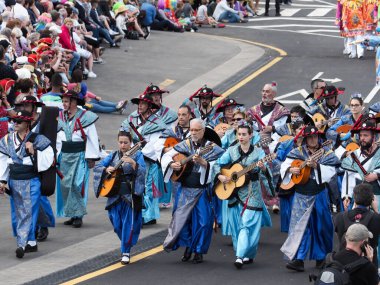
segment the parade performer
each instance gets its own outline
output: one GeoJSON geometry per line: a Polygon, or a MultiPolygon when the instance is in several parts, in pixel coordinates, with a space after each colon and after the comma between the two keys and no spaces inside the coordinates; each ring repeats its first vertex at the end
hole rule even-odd
{"type": "Polygon", "coordinates": [[[317,104],[318,102],[321,98],[321,94],[325,87],[326,87],[326,82],[322,79],[318,78],[311,80],[311,85],[312,93],[310,93],[300,105],[303,109],[304,108],[307,113],[310,117],[316,113],[317,109],[317,104]]]}
{"type": "Polygon", "coordinates": [[[16,226],[17,242],[16,257],[22,258],[25,252],[36,252],[38,248],[37,246],[35,232],[39,209],[40,199],[40,183],[39,173],[48,169],[52,164],[54,160],[54,152],[49,140],[42,135],[31,132],[31,128],[32,114],[26,111],[18,111],[13,117],[15,131],[10,133],[1,139],[0,144],[0,192],[4,194],[5,190],[12,198],[15,210],[17,227],[16,226]]]}
{"type": "Polygon", "coordinates": [[[163,90],[159,88],[159,87],[152,84],[150,84],[146,89],[143,94],[150,94],[151,97],[153,101],[159,108],[155,110],[155,114],[161,119],[161,121],[169,127],[173,124],[174,124],[177,119],[177,115],[175,111],[167,107],[162,104],[162,94],[165,93],[169,93],[169,91],[163,90]]]}
{"type": "Polygon", "coordinates": [[[176,207],[173,210],[173,216],[169,226],[168,233],[163,245],[166,251],[175,250],[181,246],[186,247],[182,260],[184,262],[190,260],[193,253],[194,253],[193,263],[201,263],[203,260],[203,254],[206,254],[210,245],[214,220],[211,181],[211,168],[218,158],[222,155],[223,151],[218,145],[214,145],[210,140],[212,135],[218,138],[217,134],[207,127],[203,119],[197,118],[190,121],[190,130],[191,138],[184,141],[178,144],[171,150],[163,155],[162,164],[165,181],[169,181],[174,171],[178,171],[182,168],[180,162],[173,162],[173,157],[179,153],[188,156],[192,156],[192,165],[179,180],[178,199],[176,207]],[[199,154],[202,148],[209,146],[208,151],[203,154],[199,154]]]}
{"type": "MultiPolygon", "coordinates": [[[[242,187],[238,189],[237,194],[232,199],[228,200],[228,225],[231,229],[232,239],[236,257],[235,266],[239,269],[245,264],[252,263],[257,253],[260,236],[261,226],[271,226],[271,220],[262,198],[260,181],[263,184],[269,195],[273,195],[274,189],[272,182],[271,173],[267,165],[262,162],[258,162],[258,166],[249,172],[246,177],[249,177],[249,181],[242,187]]],[[[213,167],[212,175],[222,183],[230,182],[230,178],[220,174],[220,169],[225,166],[238,163],[245,167],[265,157],[265,153],[260,147],[254,147],[251,143],[253,132],[252,126],[245,121],[241,121],[237,129],[237,135],[239,143],[231,147],[221,156],[213,167]]]]}
{"type": "Polygon", "coordinates": [[[134,154],[130,156],[126,155],[131,148],[132,140],[131,134],[124,131],[119,131],[118,136],[118,140],[119,150],[111,153],[97,164],[94,169],[94,186],[95,196],[99,197],[103,180],[106,174],[112,175],[117,170],[115,167],[121,159],[123,162],[119,169],[120,173],[117,179],[120,179],[120,184],[113,186],[118,188],[115,195],[107,196],[106,210],[115,232],[118,236],[121,242],[121,264],[125,265],[130,263],[130,252],[132,247],[137,243],[142,225],[142,197],[145,186],[145,172],[146,172],[144,160],[142,153],[138,151],[134,154]]]}
{"type": "MultiPolygon", "coordinates": [[[[166,152],[170,151],[173,147],[172,145],[174,140],[175,144],[176,144],[186,139],[190,136],[190,121],[192,117],[191,108],[187,105],[181,105],[178,110],[178,123],[177,125],[167,129],[162,133],[159,139],[155,144],[157,155],[160,162],[162,157],[166,152]]],[[[159,201],[162,208],[168,208],[172,205],[170,203],[172,195],[176,198],[176,190],[177,184],[171,181],[165,184],[165,191],[159,201]]]]}
{"type": "Polygon", "coordinates": [[[122,122],[121,128],[126,131],[131,133],[133,137],[133,141],[137,142],[141,140],[139,136],[140,134],[147,143],[142,150],[145,159],[146,167],[146,177],[144,199],[144,208],[142,212],[144,225],[155,224],[160,215],[159,210],[159,198],[164,191],[164,183],[161,168],[158,161],[157,153],[155,149],[155,144],[162,133],[167,127],[155,113],[154,115],[154,110],[160,109],[153,101],[151,94],[141,94],[139,97],[131,99],[131,103],[138,105],[138,111],[131,114],[127,119],[122,122]],[[139,135],[131,129],[130,122],[137,128],[139,135]]]}
{"type": "Polygon", "coordinates": [[[219,116],[216,112],[216,108],[211,104],[214,98],[220,97],[220,95],[216,94],[213,90],[205,85],[201,88],[196,91],[189,99],[185,100],[184,104],[189,105],[192,101],[197,106],[193,109],[193,113],[196,118],[200,118],[205,121],[207,126],[215,127],[215,122],[219,116]],[[199,99],[197,103],[194,99],[199,99]]]}
{"type": "Polygon", "coordinates": [[[78,107],[85,105],[84,98],[80,97],[73,89],[62,94],[62,101],[64,109],[59,114],[59,127],[62,127],[66,137],[62,143],[62,149],[58,160],[59,170],[63,175],[63,179],[57,181],[56,202],[57,200],[57,217],[69,217],[70,219],[64,222],[64,225],[71,225],[75,228],[81,228],[83,216],[87,213],[86,209],[88,194],[88,188],[90,169],[94,167],[95,161],[99,159],[99,141],[97,131],[95,126],[98,116],[93,112],[84,110],[78,107]]]}
{"type": "MultiPolygon", "coordinates": [[[[275,97],[277,93],[277,85],[276,81],[271,83],[265,84],[262,90],[262,100],[259,104],[252,107],[247,113],[256,124],[257,127],[260,131],[260,138],[266,138],[271,137],[272,133],[279,127],[285,124],[287,120],[290,113],[288,109],[282,105],[282,104],[275,100],[275,97]]],[[[279,202],[278,197],[272,197],[268,196],[266,191],[263,189],[262,193],[266,205],[273,208],[272,209],[275,213],[279,213],[279,202]]],[[[264,151],[269,154],[269,147],[263,147],[264,151]]]]}
{"type": "Polygon", "coordinates": [[[345,38],[344,43],[344,49],[343,54],[348,54],[350,58],[362,58],[364,55],[364,48],[359,45],[351,44],[355,41],[359,41],[362,40],[365,30],[365,23],[363,13],[364,0],[340,0],[337,2],[336,17],[336,23],[340,28],[341,36],[345,38]]]}
{"type": "Polygon", "coordinates": [[[216,120],[216,121],[212,124],[217,125],[220,123],[225,123],[231,125],[233,124],[233,115],[235,110],[238,109],[244,110],[243,109],[244,104],[240,104],[236,102],[237,101],[231,98],[226,98],[220,103],[218,105],[215,112],[220,114],[216,120]]]}
{"type": "Polygon", "coordinates": [[[292,166],[293,160],[300,160],[306,162],[306,167],[310,167],[310,175],[305,184],[294,184],[295,191],[291,215],[288,237],[281,248],[281,250],[290,261],[286,266],[289,270],[304,271],[304,261],[310,249],[310,259],[317,261],[316,266],[321,267],[327,254],[332,251],[334,229],[329,205],[328,190],[326,185],[335,174],[335,168],[339,163],[339,161],[333,152],[328,147],[321,147],[319,137],[320,133],[315,126],[308,126],[304,130],[302,135],[304,139],[302,146],[294,149],[289,153],[285,161],[281,166],[281,175],[283,179],[283,183],[290,181],[292,175],[300,174],[302,170],[300,167],[292,166]]]}
{"type": "Polygon", "coordinates": [[[367,47],[377,48],[376,50],[375,69],[376,81],[376,85],[379,85],[380,83],[380,50],[378,47],[380,44],[380,36],[376,35],[366,35],[364,39],[365,40],[360,43],[358,43],[358,45],[362,45],[362,47],[367,47]]]}

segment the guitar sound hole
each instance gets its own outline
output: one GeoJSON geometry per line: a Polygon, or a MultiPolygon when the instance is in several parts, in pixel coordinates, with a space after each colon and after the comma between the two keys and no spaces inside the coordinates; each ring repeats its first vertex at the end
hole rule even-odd
{"type": "Polygon", "coordinates": [[[238,178],[236,172],[234,172],[233,174],[232,172],[231,179],[234,183],[235,182],[239,179],[238,178]]]}

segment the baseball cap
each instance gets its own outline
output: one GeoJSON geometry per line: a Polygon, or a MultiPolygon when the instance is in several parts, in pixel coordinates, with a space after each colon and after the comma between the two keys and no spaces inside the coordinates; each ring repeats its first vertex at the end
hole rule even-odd
{"type": "Polygon", "coordinates": [[[373,238],[373,234],[368,230],[366,226],[365,226],[361,224],[357,223],[352,225],[348,228],[348,229],[346,233],[346,240],[349,241],[356,242],[365,240],[368,238],[373,238]]]}

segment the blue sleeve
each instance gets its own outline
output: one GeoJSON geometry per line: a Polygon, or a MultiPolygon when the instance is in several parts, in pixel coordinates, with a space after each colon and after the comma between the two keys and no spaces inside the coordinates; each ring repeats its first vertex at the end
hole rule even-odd
{"type": "Polygon", "coordinates": [[[98,165],[103,167],[107,167],[111,164],[114,153],[113,151],[111,154],[110,154],[99,162],[98,165]]]}
{"type": "Polygon", "coordinates": [[[140,152],[139,152],[137,158],[136,156],[136,161],[137,165],[138,165],[136,178],[135,183],[135,187],[134,191],[136,195],[141,195],[144,193],[145,187],[145,178],[146,168],[144,158],[142,153],[140,152]]]}

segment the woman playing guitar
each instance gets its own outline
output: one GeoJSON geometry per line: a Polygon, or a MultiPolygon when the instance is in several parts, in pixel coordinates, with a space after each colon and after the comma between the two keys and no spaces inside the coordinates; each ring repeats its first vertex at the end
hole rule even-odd
{"type": "MultiPolygon", "coordinates": [[[[237,190],[236,194],[229,201],[229,208],[227,213],[228,225],[231,231],[233,243],[237,258],[234,264],[239,270],[245,264],[252,263],[257,253],[257,249],[260,236],[260,229],[262,225],[271,226],[271,219],[262,199],[260,179],[269,195],[273,196],[273,190],[271,172],[264,163],[259,162],[258,166],[246,174],[246,179],[247,183],[237,190]],[[247,231],[256,234],[247,235],[247,231]]],[[[228,148],[227,150],[213,167],[212,175],[222,183],[228,183],[231,178],[220,174],[221,168],[232,163],[240,163],[244,168],[265,157],[263,149],[255,147],[251,144],[253,133],[252,126],[245,121],[241,121],[238,126],[237,131],[237,135],[239,143],[228,148]]]]}
{"type": "Polygon", "coordinates": [[[144,191],[145,179],[145,165],[142,153],[138,151],[134,154],[130,156],[125,155],[131,148],[132,137],[131,134],[121,130],[118,134],[118,140],[119,150],[113,152],[99,162],[94,169],[94,188],[96,196],[98,197],[102,186],[104,177],[108,174],[113,174],[116,170],[120,176],[118,185],[113,185],[118,188],[118,193],[112,196],[108,196],[106,207],[108,211],[109,218],[121,242],[121,253],[122,255],[121,264],[125,265],[129,263],[130,259],[130,253],[131,247],[137,243],[142,223],[142,195],[144,191]],[[120,160],[123,162],[119,168],[115,169],[115,165],[119,164],[120,160]]]}

